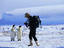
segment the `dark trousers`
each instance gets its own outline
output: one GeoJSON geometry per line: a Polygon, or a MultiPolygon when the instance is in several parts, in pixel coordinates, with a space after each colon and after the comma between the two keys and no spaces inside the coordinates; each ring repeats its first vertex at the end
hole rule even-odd
{"type": "Polygon", "coordinates": [[[29,38],[31,41],[33,37],[34,41],[37,41],[36,34],[36,28],[30,28],[29,38]]]}

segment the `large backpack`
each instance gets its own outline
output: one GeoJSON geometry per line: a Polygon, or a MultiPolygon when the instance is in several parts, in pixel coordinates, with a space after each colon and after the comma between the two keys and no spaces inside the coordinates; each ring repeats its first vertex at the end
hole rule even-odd
{"type": "Polygon", "coordinates": [[[41,21],[39,16],[33,16],[33,17],[35,21],[35,26],[38,27],[39,27],[40,24],[41,26],[41,21]]]}

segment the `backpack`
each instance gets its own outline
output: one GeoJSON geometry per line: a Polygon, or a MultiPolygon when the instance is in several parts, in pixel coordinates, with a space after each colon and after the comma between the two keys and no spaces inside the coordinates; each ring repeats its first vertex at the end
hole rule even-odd
{"type": "Polygon", "coordinates": [[[35,23],[34,23],[36,27],[40,27],[38,26],[41,25],[41,21],[39,16],[33,16],[33,17],[35,21],[35,23]]]}

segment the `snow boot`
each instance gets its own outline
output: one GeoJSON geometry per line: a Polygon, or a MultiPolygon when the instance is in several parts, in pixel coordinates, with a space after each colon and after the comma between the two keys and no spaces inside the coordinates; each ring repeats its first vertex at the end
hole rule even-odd
{"type": "Polygon", "coordinates": [[[37,41],[35,42],[38,47],[39,45],[39,43],[37,41]]]}
{"type": "Polygon", "coordinates": [[[31,40],[29,45],[27,46],[33,46],[32,40],[31,40]]]}

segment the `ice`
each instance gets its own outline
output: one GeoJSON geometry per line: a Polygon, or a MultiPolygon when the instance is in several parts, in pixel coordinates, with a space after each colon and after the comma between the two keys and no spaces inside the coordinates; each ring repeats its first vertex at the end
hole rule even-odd
{"type": "MultiPolygon", "coordinates": [[[[64,25],[52,25],[46,26],[42,26],[42,28],[38,27],[40,28],[37,28],[37,33],[36,37],[38,38],[38,43],[39,41],[40,46],[36,46],[35,42],[34,41],[33,39],[33,46],[28,47],[29,41],[28,35],[29,33],[29,28],[27,28],[24,26],[22,26],[22,28],[23,34],[21,39],[23,39],[21,41],[17,41],[17,37],[16,36],[15,41],[10,41],[10,33],[11,25],[7,26],[0,26],[0,47],[9,47],[22,48],[64,48],[64,30],[61,29],[64,27],[64,25]],[[4,29],[3,30],[3,28],[4,28],[4,29]]],[[[16,28],[18,27],[17,25],[16,28]]]]}

